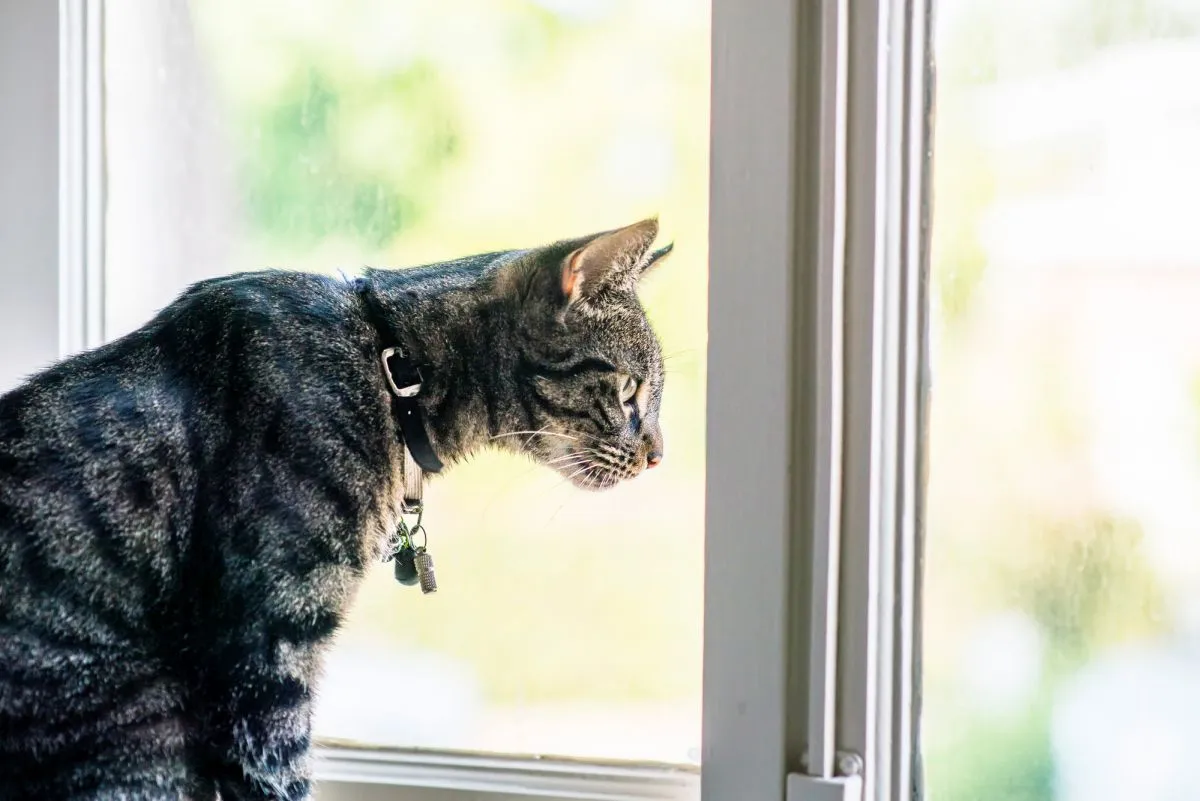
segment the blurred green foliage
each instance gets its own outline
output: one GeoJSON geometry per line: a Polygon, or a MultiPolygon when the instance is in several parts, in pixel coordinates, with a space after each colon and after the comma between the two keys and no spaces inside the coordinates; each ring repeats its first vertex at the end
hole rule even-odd
{"type": "Polygon", "coordinates": [[[1054,798],[1054,768],[1050,750],[1049,725],[1050,697],[1043,697],[1015,720],[996,722],[967,718],[955,721],[958,737],[941,748],[928,750],[925,756],[930,800],[973,801],[1044,801],[1054,798]]]}
{"type": "Polygon", "coordinates": [[[243,191],[254,232],[293,248],[309,247],[333,235],[346,235],[374,250],[386,245],[428,205],[429,188],[454,155],[456,142],[454,118],[433,65],[420,61],[394,73],[342,85],[313,68],[298,73],[275,102],[247,109],[240,129],[243,191]],[[368,127],[385,158],[355,158],[356,132],[368,127]]]}
{"type": "Polygon", "coordinates": [[[1046,634],[1050,645],[1049,666],[1051,674],[1060,676],[1084,664],[1091,656],[1131,639],[1148,637],[1161,632],[1166,619],[1163,599],[1155,575],[1142,554],[1140,529],[1135,522],[1102,516],[1090,519],[1077,517],[1046,526],[1043,547],[1035,564],[998,574],[997,581],[1006,588],[1010,605],[1025,609],[1046,634]]]}

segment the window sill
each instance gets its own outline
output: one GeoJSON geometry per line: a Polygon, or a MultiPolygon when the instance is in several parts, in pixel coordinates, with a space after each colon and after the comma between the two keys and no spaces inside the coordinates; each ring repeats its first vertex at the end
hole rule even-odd
{"type": "Polygon", "coordinates": [[[315,748],[314,775],[320,783],[375,785],[469,792],[472,797],[494,795],[598,801],[692,801],[699,798],[699,769],[689,766],[593,762],[411,749],[353,746],[329,743],[315,748]]]}

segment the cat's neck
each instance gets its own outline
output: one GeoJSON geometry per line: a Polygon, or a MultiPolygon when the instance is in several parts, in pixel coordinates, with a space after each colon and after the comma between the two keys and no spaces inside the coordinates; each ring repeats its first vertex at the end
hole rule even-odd
{"type": "Polygon", "coordinates": [[[487,301],[487,293],[479,292],[471,281],[421,280],[423,276],[415,275],[408,281],[403,274],[383,278],[377,273],[366,278],[363,290],[379,312],[373,324],[380,329],[381,342],[398,344],[406,356],[421,371],[422,387],[418,401],[433,448],[443,463],[452,464],[487,444],[490,439],[487,386],[494,380],[490,373],[495,366],[487,357],[490,343],[486,340],[495,334],[480,325],[482,307],[487,301]]]}

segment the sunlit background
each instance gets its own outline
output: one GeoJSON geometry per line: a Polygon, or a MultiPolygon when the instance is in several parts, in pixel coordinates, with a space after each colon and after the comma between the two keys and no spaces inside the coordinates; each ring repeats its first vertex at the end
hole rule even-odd
{"type": "MultiPolygon", "coordinates": [[[[695,761],[699,736],[702,575],[709,7],[698,0],[375,0],[345,0],[107,3],[107,334],[135,328],[190,280],[265,265],[354,272],[364,264],[396,267],[502,247],[519,247],[623,224],[657,212],[678,250],[643,294],[670,356],[665,415],[668,457],[662,469],[614,493],[586,496],[514,457],[485,457],[433,485],[428,519],[442,590],[430,599],[395,584],[386,565],[372,575],[332,658],[317,721],[321,735],[362,742],[679,762],[695,761]]],[[[933,391],[926,586],[924,748],[932,801],[1172,801],[1200,798],[1200,776],[1185,754],[1200,737],[1200,188],[1200,5],[1192,0],[941,0],[936,3],[938,88],[934,150],[933,391]]]]}
{"type": "Polygon", "coordinates": [[[931,801],[1181,801],[1200,798],[1200,771],[1189,754],[1200,741],[1200,4],[1192,0],[936,0],[937,95],[934,152],[934,383],[932,395],[930,512],[927,544],[924,741],[931,801]]]}
{"type": "Polygon", "coordinates": [[[106,333],[112,337],[139,325],[189,282],[212,274],[274,266],[353,274],[364,265],[401,267],[507,247],[525,247],[627,224],[654,213],[676,252],[643,287],[643,298],[664,345],[668,370],[663,413],[667,455],[661,469],[604,495],[576,491],[553,473],[512,456],[483,457],[435,482],[427,495],[429,546],[437,561],[440,592],[430,598],[394,582],[390,564],[373,571],[331,656],[315,724],[320,737],[371,743],[687,763],[698,759],[702,610],[709,9],[703,0],[614,1],[433,0],[171,0],[159,3],[106,3],[107,157],[106,333]]]}

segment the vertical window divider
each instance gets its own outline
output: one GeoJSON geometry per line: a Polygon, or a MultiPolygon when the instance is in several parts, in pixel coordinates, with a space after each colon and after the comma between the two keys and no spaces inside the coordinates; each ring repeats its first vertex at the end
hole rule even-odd
{"type": "Polygon", "coordinates": [[[919,660],[919,561],[924,419],[922,408],[926,355],[924,295],[928,225],[926,190],[928,151],[929,0],[866,0],[851,7],[850,128],[846,317],[846,469],[843,475],[842,584],[837,735],[840,747],[862,759],[864,800],[901,801],[919,794],[919,770],[915,770],[919,660]]]}
{"type": "Polygon", "coordinates": [[[807,383],[811,390],[814,415],[814,481],[810,528],[812,556],[811,575],[811,623],[808,654],[808,715],[803,764],[806,773],[823,779],[835,776],[838,600],[839,593],[843,416],[844,326],[843,314],[846,201],[846,104],[848,0],[824,0],[820,4],[819,106],[816,251],[812,304],[815,309],[811,334],[815,370],[807,383]]]}
{"type": "Polygon", "coordinates": [[[104,337],[104,246],[103,43],[103,0],[59,0],[60,49],[59,98],[59,338],[60,357],[102,344],[104,337]]]}

